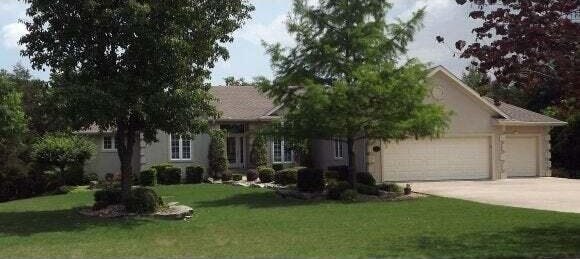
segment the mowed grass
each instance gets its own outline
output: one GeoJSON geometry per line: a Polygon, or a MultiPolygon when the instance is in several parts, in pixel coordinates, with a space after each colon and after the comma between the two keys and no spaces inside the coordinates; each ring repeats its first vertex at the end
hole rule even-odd
{"type": "Polygon", "coordinates": [[[220,185],[181,185],[177,186],[163,186],[156,188],[166,201],[177,201],[195,208],[195,213],[191,221],[178,221],[142,218],[138,219],[93,219],[78,215],[74,208],[92,203],[92,192],[77,192],[59,196],[42,197],[0,204],[0,257],[196,257],[201,256],[320,257],[497,257],[580,256],[580,215],[493,206],[458,200],[433,197],[401,202],[344,203],[338,202],[308,202],[280,199],[272,191],[220,185]]]}

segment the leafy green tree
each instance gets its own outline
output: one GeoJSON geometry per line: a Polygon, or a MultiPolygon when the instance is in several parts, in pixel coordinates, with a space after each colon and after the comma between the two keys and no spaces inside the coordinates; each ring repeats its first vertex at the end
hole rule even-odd
{"type": "Polygon", "coordinates": [[[467,69],[467,71],[462,74],[462,81],[476,91],[482,96],[486,96],[490,93],[491,89],[490,85],[491,81],[488,75],[479,71],[477,67],[471,64],[467,69]]]}
{"type": "Polygon", "coordinates": [[[0,75],[0,143],[4,143],[21,138],[26,129],[26,119],[22,104],[22,94],[17,89],[13,83],[4,76],[0,75]]]}
{"type": "Polygon", "coordinates": [[[356,142],[365,138],[378,139],[386,141],[417,137],[438,136],[447,126],[447,114],[441,105],[423,103],[428,91],[426,84],[427,68],[416,60],[401,62],[401,58],[407,51],[407,44],[413,40],[413,35],[421,26],[424,10],[414,13],[408,21],[387,22],[386,14],[392,5],[386,0],[321,0],[317,6],[307,5],[303,0],[295,0],[293,11],[287,28],[297,42],[296,47],[284,48],[279,44],[266,45],[271,58],[276,77],[272,84],[262,84],[261,89],[287,108],[285,116],[274,132],[292,140],[317,138],[321,139],[342,138],[347,143],[351,185],[357,181],[354,171],[356,156],[353,148],[356,142]]]}
{"type": "Polygon", "coordinates": [[[261,134],[257,134],[252,144],[250,152],[250,161],[253,165],[257,167],[262,166],[266,166],[268,163],[266,144],[264,137],[261,134]]]}
{"type": "Polygon", "coordinates": [[[212,130],[210,133],[210,142],[208,155],[209,167],[209,172],[212,176],[216,177],[228,171],[228,163],[226,150],[225,137],[225,132],[222,130],[212,130]]]}
{"type": "Polygon", "coordinates": [[[30,18],[25,24],[29,32],[20,41],[26,47],[22,54],[29,57],[34,69],[50,68],[61,113],[71,119],[76,129],[96,125],[102,129],[115,129],[119,145],[117,150],[121,165],[123,199],[127,200],[131,184],[133,150],[141,134],[146,142],[156,141],[156,134],[159,130],[174,134],[193,135],[207,130],[207,118],[217,115],[215,109],[211,104],[210,86],[205,83],[215,62],[221,58],[229,58],[224,44],[232,41],[231,33],[241,26],[254,8],[245,0],[219,1],[178,0],[171,1],[141,0],[120,1],[116,0],[87,0],[65,1],[25,0],[30,4],[27,13],[30,18]]]}
{"type": "Polygon", "coordinates": [[[82,168],[85,162],[91,158],[96,153],[96,147],[94,143],[82,137],[75,135],[67,135],[60,134],[56,135],[47,135],[43,137],[36,143],[32,147],[32,157],[36,162],[49,168],[50,169],[58,169],[58,174],[62,184],[70,184],[65,181],[65,176],[68,172],[68,170],[78,170],[78,168],[82,168]]]}
{"type": "Polygon", "coordinates": [[[245,86],[252,85],[248,82],[246,82],[244,78],[236,78],[232,76],[231,76],[224,78],[224,79],[226,86],[245,86]]]}

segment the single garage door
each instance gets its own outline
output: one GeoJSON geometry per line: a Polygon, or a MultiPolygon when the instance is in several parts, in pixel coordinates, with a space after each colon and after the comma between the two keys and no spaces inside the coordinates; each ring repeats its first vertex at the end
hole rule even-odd
{"type": "Polygon", "coordinates": [[[387,143],[386,148],[383,152],[383,181],[439,180],[478,179],[486,179],[490,178],[491,149],[489,137],[471,137],[469,138],[444,138],[432,140],[407,140],[396,143],[387,143]]]}
{"type": "Polygon", "coordinates": [[[530,137],[508,136],[504,143],[504,169],[508,177],[532,177],[538,175],[538,137],[530,137]]]}

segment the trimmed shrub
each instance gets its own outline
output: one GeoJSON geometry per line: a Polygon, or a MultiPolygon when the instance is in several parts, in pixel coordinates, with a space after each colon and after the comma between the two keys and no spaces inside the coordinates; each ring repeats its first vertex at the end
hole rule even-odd
{"type": "Polygon", "coordinates": [[[191,167],[186,167],[186,183],[193,184],[197,184],[202,183],[203,179],[204,170],[203,167],[199,166],[189,166],[191,167]]]}
{"type": "Polygon", "coordinates": [[[353,202],[357,200],[358,194],[358,193],[356,190],[352,189],[348,189],[343,192],[342,192],[340,196],[340,200],[349,202],[353,202]]]}
{"type": "Polygon", "coordinates": [[[209,166],[208,170],[211,176],[216,177],[221,174],[228,170],[228,163],[225,144],[225,132],[221,130],[215,130],[210,133],[210,141],[209,150],[208,154],[209,166]]]}
{"type": "Polygon", "coordinates": [[[122,193],[120,189],[114,188],[116,189],[105,189],[97,191],[94,194],[94,199],[95,203],[99,203],[105,207],[109,205],[119,204],[122,203],[122,193]]]}
{"type": "Polygon", "coordinates": [[[233,174],[232,177],[233,181],[241,181],[243,179],[243,175],[239,174],[233,174]]]}
{"type": "Polygon", "coordinates": [[[181,174],[181,169],[176,167],[168,167],[161,170],[162,171],[157,171],[158,183],[160,184],[167,185],[171,185],[180,184],[181,182],[182,175],[181,174]]]}
{"type": "Polygon", "coordinates": [[[83,180],[87,183],[89,183],[93,181],[97,181],[98,183],[99,179],[99,176],[95,173],[92,173],[85,175],[85,180],[83,180]]]}
{"type": "Polygon", "coordinates": [[[229,172],[224,172],[223,174],[222,172],[221,179],[224,182],[231,181],[232,179],[232,174],[229,172]]]}
{"type": "Polygon", "coordinates": [[[268,163],[267,152],[266,145],[264,137],[258,134],[254,140],[250,151],[250,162],[257,167],[262,166],[266,166],[268,163]]]}
{"type": "Polygon", "coordinates": [[[157,185],[157,173],[156,169],[152,168],[150,168],[150,169],[142,171],[140,174],[140,185],[145,186],[153,186],[157,185]]]}
{"type": "Polygon", "coordinates": [[[275,171],[279,171],[284,169],[284,165],[282,164],[273,164],[272,167],[275,171]]]}
{"type": "Polygon", "coordinates": [[[341,199],[341,196],[343,192],[351,188],[351,186],[348,182],[344,181],[333,181],[328,184],[327,189],[327,197],[330,199],[337,200],[341,199]]]}
{"type": "Polygon", "coordinates": [[[259,175],[258,176],[258,171],[254,169],[251,169],[247,171],[246,175],[247,181],[254,181],[258,179],[259,175]]]}
{"type": "Polygon", "coordinates": [[[144,213],[152,213],[158,210],[163,204],[162,199],[158,196],[156,192],[151,189],[147,188],[137,188],[132,190],[131,189],[131,193],[127,201],[127,205],[126,209],[130,212],[143,214],[144,213]]]}
{"type": "Polygon", "coordinates": [[[298,170],[303,168],[295,167],[293,168],[289,168],[278,171],[274,173],[274,182],[277,184],[281,185],[285,185],[296,184],[297,182],[297,176],[298,170]]]}
{"type": "Polygon", "coordinates": [[[366,172],[359,172],[356,177],[357,181],[357,183],[369,186],[374,186],[376,185],[376,181],[372,175],[370,173],[366,172]]]}
{"type": "Polygon", "coordinates": [[[367,195],[371,195],[378,196],[379,194],[379,187],[375,186],[366,185],[360,184],[358,184],[356,185],[358,193],[367,195]]]}
{"type": "Polygon", "coordinates": [[[303,168],[298,171],[297,176],[297,187],[299,191],[306,192],[321,192],[324,190],[325,184],[324,176],[322,171],[318,169],[303,168]]]}
{"type": "Polygon", "coordinates": [[[403,193],[403,188],[400,186],[394,183],[383,183],[378,185],[379,189],[388,192],[399,193],[403,193]]]}
{"type": "Polygon", "coordinates": [[[324,172],[324,178],[327,180],[336,180],[336,181],[340,180],[340,173],[337,171],[332,171],[328,170],[324,172]]]}
{"type": "Polygon", "coordinates": [[[259,178],[262,183],[268,183],[273,181],[275,171],[274,170],[274,169],[266,167],[260,167],[258,170],[259,178]]]}
{"type": "Polygon", "coordinates": [[[349,177],[348,166],[344,165],[339,165],[341,166],[329,166],[328,169],[327,167],[328,171],[334,171],[338,172],[338,179],[336,180],[342,181],[346,181],[350,180],[348,179],[349,177]]]}

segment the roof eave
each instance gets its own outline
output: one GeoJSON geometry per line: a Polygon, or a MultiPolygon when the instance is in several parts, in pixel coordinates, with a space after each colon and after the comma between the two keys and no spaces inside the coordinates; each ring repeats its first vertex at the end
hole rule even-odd
{"type": "Polygon", "coordinates": [[[563,126],[567,125],[567,123],[562,121],[552,122],[529,122],[523,121],[509,120],[505,120],[499,119],[501,120],[496,120],[496,124],[498,125],[505,126],[563,126]]]}

